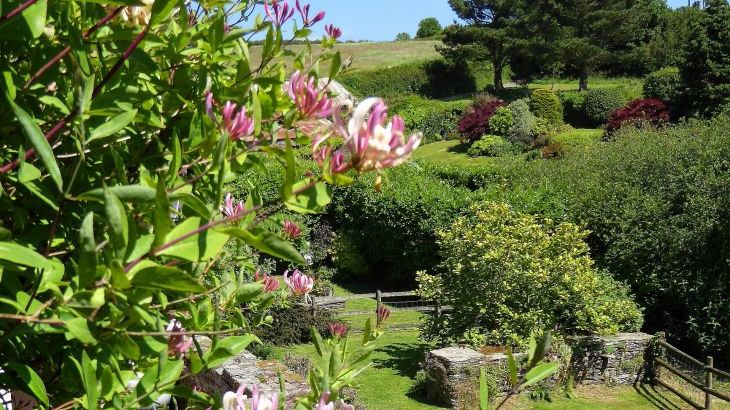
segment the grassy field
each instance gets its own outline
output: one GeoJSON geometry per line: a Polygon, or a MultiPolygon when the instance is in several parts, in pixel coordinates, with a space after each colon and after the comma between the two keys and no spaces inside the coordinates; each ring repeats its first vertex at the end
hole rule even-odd
{"type": "MultiPolygon", "coordinates": [[[[643,80],[638,78],[620,77],[615,78],[595,77],[589,77],[588,84],[589,89],[599,89],[623,87],[632,89],[636,88],[640,89],[643,85],[643,80]]],[[[527,86],[532,89],[541,88],[547,88],[555,91],[570,90],[578,90],[579,86],[579,81],[575,79],[547,78],[534,80],[527,86]]]]}
{"type": "MultiPolygon", "coordinates": [[[[360,70],[368,70],[405,64],[415,62],[432,60],[440,56],[435,48],[441,41],[427,41],[389,42],[339,43],[335,46],[335,50],[341,52],[343,60],[352,57],[353,61],[351,69],[360,70]]],[[[258,45],[250,49],[251,58],[254,63],[259,64],[262,48],[258,45]]],[[[294,45],[289,48],[297,54],[306,46],[300,45],[294,45]]],[[[319,55],[321,47],[316,44],[313,48],[314,56],[319,55]]],[[[327,71],[330,67],[320,67],[327,71]]],[[[292,59],[285,60],[291,64],[292,59]]]]}

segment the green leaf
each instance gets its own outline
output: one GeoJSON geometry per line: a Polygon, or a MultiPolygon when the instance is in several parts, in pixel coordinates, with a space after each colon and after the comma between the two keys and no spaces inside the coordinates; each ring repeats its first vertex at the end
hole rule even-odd
{"type": "Polygon", "coordinates": [[[163,22],[169,18],[172,14],[175,8],[178,4],[178,0],[156,0],[153,4],[152,11],[152,15],[150,21],[150,26],[152,27],[157,25],[163,22]]]}
{"type": "Polygon", "coordinates": [[[479,382],[480,386],[479,391],[479,396],[480,410],[489,410],[489,394],[487,382],[486,377],[486,371],[484,367],[480,367],[480,377],[479,382]]]}
{"type": "MultiPolygon", "coordinates": [[[[47,4],[47,0],[40,0],[23,11],[20,15],[10,20],[0,24],[0,38],[7,39],[13,41],[26,41],[37,38],[42,34],[46,24],[47,4]]],[[[13,9],[21,4],[21,1],[9,1],[3,3],[3,14],[13,9]]]]}
{"type": "Polygon", "coordinates": [[[116,195],[109,190],[105,190],[104,199],[107,219],[110,229],[110,239],[113,247],[119,258],[123,258],[125,254],[128,241],[128,224],[124,206],[116,195]]]}
{"type": "Polygon", "coordinates": [[[173,229],[166,237],[165,243],[171,243],[180,239],[185,238],[171,246],[157,252],[158,255],[167,255],[176,257],[193,262],[212,259],[218,255],[225,245],[228,240],[228,235],[217,231],[213,229],[206,229],[198,233],[193,233],[204,228],[209,222],[198,217],[193,217],[187,219],[173,229]]]}
{"type": "Polygon", "coordinates": [[[123,354],[125,358],[129,359],[136,360],[140,358],[140,348],[131,337],[125,334],[121,334],[115,341],[115,345],[118,350],[123,354]]]}
{"type": "Polygon", "coordinates": [[[130,124],[137,114],[137,110],[134,110],[125,112],[109,120],[93,130],[91,133],[87,143],[113,135],[125,128],[129,124],[130,124]]]}
{"type": "Polygon", "coordinates": [[[88,327],[88,321],[84,318],[76,318],[65,321],[65,325],[69,332],[74,338],[78,339],[81,343],[89,345],[93,345],[97,343],[96,339],[93,336],[88,327]]]}
{"type": "Polygon", "coordinates": [[[82,378],[85,389],[85,398],[87,402],[87,408],[93,410],[98,408],[98,396],[96,372],[96,368],[86,351],[82,351],[82,359],[81,364],[83,371],[82,378]]]}
{"type": "Polygon", "coordinates": [[[335,53],[331,62],[330,68],[329,79],[332,80],[337,77],[340,71],[342,66],[341,55],[339,51],[335,53]]]}
{"type": "Polygon", "coordinates": [[[518,380],[518,367],[511,348],[507,348],[508,364],[508,369],[510,381],[510,387],[513,388],[517,386],[518,380]]]}
{"type": "Polygon", "coordinates": [[[230,358],[239,354],[254,341],[260,343],[260,341],[255,335],[247,334],[248,335],[235,336],[231,336],[224,339],[215,345],[212,350],[204,355],[204,359],[207,368],[214,368],[226,362],[230,358]]]}
{"type": "MultiPolygon", "coordinates": [[[[120,200],[124,202],[151,202],[155,200],[156,196],[156,190],[150,187],[141,185],[120,185],[106,188],[110,192],[114,194],[120,200]]],[[[80,200],[91,200],[103,202],[105,189],[101,188],[85,192],[77,197],[80,200]]]]}
{"type": "Polygon", "coordinates": [[[550,363],[544,363],[537,366],[528,372],[525,376],[525,382],[519,387],[524,388],[533,385],[545,379],[550,377],[557,372],[561,364],[554,362],[550,363]]]}
{"type": "Polygon", "coordinates": [[[22,381],[23,381],[30,391],[39,401],[47,406],[50,404],[45,386],[39,375],[30,367],[24,364],[16,363],[10,363],[7,367],[15,372],[22,381]]]}
{"type": "Polygon", "coordinates": [[[17,244],[9,242],[0,242],[0,260],[5,260],[13,263],[19,265],[42,269],[49,269],[51,266],[47,259],[33,250],[17,244]]]}
{"type": "Polygon", "coordinates": [[[152,266],[143,269],[137,272],[131,280],[131,284],[136,286],[157,289],[164,289],[183,292],[204,292],[208,289],[187,273],[174,267],[152,266]]]}
{"type": "Polygon", "coordinates": [[[168,199],[165,181],[160,174],[158,178],[157,193],[154,210],[154,232],[155,234],[153,246],[157,247],[163,244],[172,227],[172,223],[170,219],[170,203],[168,199]]]}
{"type": "Polygon", "coordinates": [[[34,148],[37,154],[45,166],[60,192],[63,190],[63,183],[60,171],[52,149],[49,143],[46,139],[43,133],[33,118],[24,110],[12,101],[8,99],[9,103],[21,126],[28,140],[34,148]]]}
{"type": "Polygon", "coordinates": [[[80,288],[85,288],[93,282],[96,276],[97,257],[96,250],[96,244],[93,227],[93,212],[89,212],[83,220],[79,233],[80,256],[79,259],[79,284],[80,288]]]}
{"type": "Polygon", "coordinates": [[[531,340],[528,368],[533,368],[543,360],[547,354],[550,348],[551,342],[551,332],[548,330],[543,333],[543,334],[539,340],[533,345],[531,340]]]}
{"type": "Polygon", "coordinates": [[[236,228],[230,228],[223,230],[227,234],[241,240],[257,249],[258,250],[276,258],[296,263],[302,265],[306,264],[305,260],[293,245],[279,236],[273,233],[257,227],[247,230],[236,228]]]}
{"type": "Polygon", "coordinates": [[[128,263],[142,257],[151,251],[155,236],[152,233],[147,235],[142,235],[136,237],[132,246],[128,246],[128,251],[124,261],[126,263],[128,263]]]}
{"type": "Polygon", "coordinates": [[[312,183],[304,180],[294,185],[292,191],[294,192],[303,191],[297,194],[294,194],[285,201],[285,206],[291,210],[300,213],[320,213],[325,209],[323,208],[331,202],[331,196],[332,192],[330,187],[323,182],[319,182],[310,187],[306,187],[312,183]]]}
{"type": "Polygon", "coordinates": [[[176,133],[173,137],[173,154],[172,158],[168,172],[167,183],[172,184],[177,179],[180,168],[182,164],[182,150],[180,141],[176,133]]]}
{"type": "Polygon", "coordinates": [[[37,167],[24,161],[22,161],[19,167],[18,176],[18,181],[24,184],[40,179],[42,175],[41,171],[37,167]]]}

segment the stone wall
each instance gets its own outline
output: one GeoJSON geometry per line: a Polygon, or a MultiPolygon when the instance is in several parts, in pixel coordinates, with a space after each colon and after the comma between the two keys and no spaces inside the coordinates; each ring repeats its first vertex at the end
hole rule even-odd
{"type": "MultiPolygon", "coordinates": [[[[500,353],[486,355],[468,348],[451,347],[431,351],[427,354],[425,362],[425,371],[427,375],[427,397],[430,402],[449,406],[453,408],[475,408],[480,369],[483,365],[492,381],[494,393],[503,393],[508,390],[507,355],[500,353]]],[[[577,383],[594,384],[632,384],[641,380],[647,374],[645,363],[651,363],[650,359],[653,336],[643,333],[630,333],[607,337],[591,336],[570,338],[567,342],[572,351],[569,369],[577,383]]],[[[569,360],[566,358],[554,357],[560,353],[551,352],[551,356],[558,360],[569,360]]],[[[514,354],[519,361],[520,354],[514,354]]]]}

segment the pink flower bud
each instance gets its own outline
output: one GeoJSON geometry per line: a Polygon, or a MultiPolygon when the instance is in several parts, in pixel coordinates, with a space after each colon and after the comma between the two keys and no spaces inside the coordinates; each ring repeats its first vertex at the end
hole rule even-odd
{"type": "Polygon", "coordinates": [[[299,113],[303,119],[318,118],[325,118],[332,114],[333,110],[333,104],[331,99],[327,96],[326,91],[318,89],[315,78],[302,75],[300,71],[296,71],[285,85],[285,87],[290,97],[294,102],[299,113]]]}
{"type": "Polygon", "coordinates": [[[241,385],[235,393],[230,391],[225,393],[222,400],[223,408],[225,410],[278,410],[278,392],[269,393],[261,392],[256,384],[251,387],[251,395],[250,399],[245,393],[244,385],[241,385]]]}
{"type": "MultiPolygon", "coordinates": [[[[182,356],[189,350],[193,343],[192,338],[185,335],[170,335],[168,338],[168,354],[171,356],[182,356]]],[[[177,333],[185,332],[185,330],[180,322],[176,319],[172,319],[166,328],[166,332],[177,333]]]]}
{"type": "Polygon", "coordinates": [[[334,410],[334,402],[329,402],[330,393],[328,392],[324,392],[321,396],[319,401],[317,405],[314,410],[334,410]]]}
{"type": "Polygon", "coordinates": [[[391,313],[389,309],[383,305],[380,305],[376,311],[377,315],[378,323],[382,323],[386,321],[390,316],[391,313]]]}
{"type": "Polygon", "coordinates": [[[304,27],[310,27],[323,19],[325,15],[325,11],[320,11],[315,17],[310,20],[309,15],[310,5],[308,4],[302,7],[300,4],[299,0],[296,0],[296,7],[302,19],[304,27]]]}
{"type": "Polygon", "coordinates": [[[288,269],[284,274],[284,280],[287,285],[290,289],[293,294],[297,296],[301,296],[306,295],[312,291],[314,284],[314,280],[306,275],[302,273],[298,270],[294,270],[294,271],[290,276],[288,269]]]}
{"type": "Polygon", "coordinates": [[[268,293],[278,290],[280,286],[280,282],[274,277],[264,274],[261,278],[258,270],[255,273],[255,282],[263,281],[264,287],[264,291],[268,293]]]}
{"type": "Polygon", "coordinates": [[[332,336],[335,337],[343,337],[347,332],[347,326],[341,323],[332,323],[330,324],[329,325],[329,330],[332,336]]]}
{"type": "Polygon", "coordinates": [[[253,119],[247,116],[244,106],[238,111],[236,111],[237,105],[231,101],[227,101],[224,105],[221,111],[223,121],[219,124],[214,111],[215,100],[212,93],[207,92],[205,106],[207,114],[213,123],[220,128],[221,132],[225,132],[231,140],[238,141],[244,139],[248,139],[253,133],[255,128],[253,119]]]}
{"type": "Polygon", "coordinates": [[[300,227],[296,223],[289,220],[283,220],[283,231],[282,233],[285,238],[292,240],[298,239],[301,235],[302,232],[300,227]]]}
{"type": "Polygon", "coordinates": [[[287,1],[271,0],[271,7],[269,7],[269,2],[266,0],[264,2],[265,13],[274,24],[280,27],[286,23],[294,15],[295,9],[290,7],[287,1]]]}
{"type": "Polygon", "coordinates": [[[341,29],[331,24],[329,24],[325,26],[325,31],[329,37],[336,40],[340,38],[342,34],[342,33],[341,29]]]}

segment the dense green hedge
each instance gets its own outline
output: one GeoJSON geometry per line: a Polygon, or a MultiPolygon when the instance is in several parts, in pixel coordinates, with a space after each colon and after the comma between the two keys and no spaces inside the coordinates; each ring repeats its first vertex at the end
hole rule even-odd
{"type": "MultiPolygon", "coordinates": [[[[416,271],[430,268],[440,262],[435,241],[435,231],[447,227],[455,217],[475,199],[476,195],[466,188],[455,187],[450,182],[431,177],[426,170],[414,164],[387,171],[384,176],[382,193],[373,189],[373,178],[364,177],[356,185],[340,188],[329,211],[340,234],[348,236],[354,251],[359,250],[370,269],[371,279],[385,282],[394,287],[412,288],[416,271]]],[[[358,255],[344,255],[351,259],[358,259],[358,255]]]]}
{"type": "Polygon", "coordinates": [[[420,131],[425,136],[421,145],[448,139],[458,139],[459,135],[456,124],[462,113],[469,104],[469,100],[460,100],[447,102],[428,99],[414,95],[393,99],[388,103],[391,114],[396,114],[402,117],[410,131],[420,131]]]}
{"type": "Polygon", "coordinates": [[[470,93],[477,90],[478,77],[487,75],[482,68],[472,70],[466,65],[451,65],[440,59],[428,62],[414,63],[367,71],[357,71],[341,76],[338,80],[358,97],[379,96],[385,98],[392,98],[410,94],[415,94],[428,97],[446,97],[464,93],[470,93]]]}

